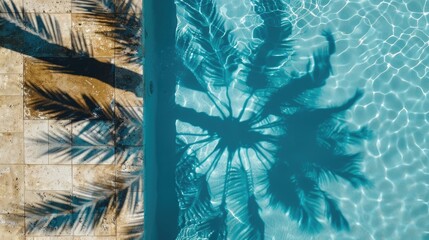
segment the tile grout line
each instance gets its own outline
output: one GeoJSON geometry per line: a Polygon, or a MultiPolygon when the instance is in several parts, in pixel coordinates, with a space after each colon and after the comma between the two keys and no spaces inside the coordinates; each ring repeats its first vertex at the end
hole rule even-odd
{"type": "MultiPolygon", "coordinates": [[[[23,204],[24,222],[23,237],[26,238],[27,236],[27,224],[26,217],[27,219],[26,206],[26,196],[25,198],[26,192],[26,183],[27,179],[26,168],[26,156],[25,145],[26,147],[25,138],[25,106],[24,108],[25,103],[24,99],[25,97],[25,93],[24,89],[25,83],[25,61],[23,53],[22,56],[22,124],[23,128],[22,126],[23,135],[22,133],[23,141],[23,147],[22,151],[24,152],[22,154],[23,158],[24,170],[23,172],[24,176],[24,181],[23,185],[24,190],[23,195],[23,204]]],[[[24,16],[25,13],[25,0],[21,0],[22,6],[22,10],[24,16]]],[[[22,40],[24,43],[24,36],[22,36],[22,40]]]]}
{"type": "MultiPolygon", "coordinates": [[[[112,93],[113,107],[113,137],[113,146],[114,170],[115,180],[114,184],[115,194],[116,201],[119,201],[118,197],[118,190],[117,186],[118,176],[118,169],[119,169],[116,155],[117,137],[116,124],[117,119],[116,114],[116,102],[116,87],[117,83],[116,74],[117,65],[116,52],[116,41],[113,41],[113,64],[114,68],[112,72],[113,76],[113,89],[112,93]]],[[[118,217],[117,215],[114,219],[115,229],[115,233],[114,235],[116,240],[118,237],[118,217]]],[[[114,9],[113,13],[111,13],[113,18],[116,19],[116,9],[114,9]]]]}
{"type": "MultiPolygon", "coordinates": [[[[25,114],[25,96],[24,91],[25,75],[25,66],[24,62],[26,57],[22,54],[21,56],[23,60],[22,69],[22,79],[23,83],[22,88],[23,92],[22,93],[22,119],[23,131],[22,129],[23,143],[22,164],[24,167],[24,182],[23,186],[24,190],[24,205],[26,204],[25,199],[25,194],[27,191],[25,182],[26,184],[27,177],[25,173],[25,169],[29,166],[35,166],[39,165],[42,166],[46,166],[46,164],[26,164],[26,153],[25,149],[26,145],[25,140],[25,124],[26,120],[31,122],[31,121],[36,119],[26,119],[25,114]]],[[[113,96],[113,109],[115,112],[116,106],[116,93],[115,88],[117,83],[116,78],[117,77],[116,70],[116,58],[119,57],[116,51],[116,44],[114,41],[113,48],[113,62],[114,66],[113,73],[114,83],[112,96],[113,96]]],[[[74,165],[73,159],[70,159],[72,184],[71,187],[71,193],[73,196],[74,186],[74,179],[73,175],[74,165]]],[[[114,162],[118,170],[118,162],[116,158],[116,138],[115,136],[114,143],[114,162]]],[[[49,138],[51,131],[49,127],[49,122],[52,120],[48,118],[46,121],[48,122],[48,150],[51,145],[49,138]]],[[[24,208],[24,237],[26,237],[26,229],[27,227],[25,223],[26,216],[25,207],[24,208]]],[[[118,238],[118,231],[117,220],[115,223],[115,238],[118,238]]],[[[117,120],[115,116],[113,123],[113,130],[116,136],[116,128],[115,124],[117,120]]],[[[53,165],[48,154],[48,156],[48,165],[53,165]]],[[[117,180],[119,172],[115,171],[115,179],[117,180]]],[[[25,0],[22,0],[23,8],[22,8],[25,13],[24,4],[25,0]]],[[[71,12],[67,14],[72,18],[72,14],[71,12]]],[[[70,139],[73,138],[71,130],[70,135],[70,139]]],[[[74,231],[71,235],[74,240],[74,231]]],[[[72,1],[70,1],[71,7],[72,10],[72,1]]],[[[115,16],[115,12],[111,15],[115,16]]],[[[52,13],[46,13],[49,14],[54,14],[52,13]]],[[[56,55],[52,57],[57,57],[56,55]]],[[[35,191],[34,189],[30,191],[35,191]]],[[[69,23],[72,25],[72,22],[69,23]]],[[[72,29],[72,26],[69,28],[72,29]]],[[[71,35],[71,32],[68,33],[71,35]]]]}
{"type": "MultiPolygon", "coordinates": [[[[73,137],[73,125],[71,120],[70,122],[69,138],[70,144],[70,153],[69,151],[70,156],[71,176],[71,193],[70,191],[71,197],[71,201],[70,203],[72,218],[75,211],[73,207],[74,195],[74,181],[75,183],[74,176],[74,163],[72,155],[73,137]]],[[[73,42],[72,38],[73,26],[73,14],[72,16],[73,10],[73,0],[70,0],[70,13],[68,13],[70,20],[69,32],[70,44],[71,49],[73,49],[73,42]]],[[[75,239],[75,236],[74,225],[71,229],[70,235],[72,239],[75,239]]],[[[71,59],[74,56],[70,56],[71,59]]]]}
{"type": "MultiPolygon", "coordinates": [[[[118,168],[119,170],[116,154],[117,139],[116,124],[117,119],[116,114],[116,87],[117,83],[116,74],[117,63],[116,54],[116,41],[113,41],[113,67],[114,65],[113,74],[113,83],[114,81],[113,88],[113,100],[114,116],[113,129],[114,133],[113,138],[114,156],[113,154],[115,166],[115,187],[116,201],[119,201],[118,190],[116,185],[118,181],[118,168]]],[[[115,217],[115,237],[117,240],[118,236],[118,217],[115,217]]],[[[113,15],[114,20],[117,16],[116,15],[116,9],[115,8],[113,15]]]]}

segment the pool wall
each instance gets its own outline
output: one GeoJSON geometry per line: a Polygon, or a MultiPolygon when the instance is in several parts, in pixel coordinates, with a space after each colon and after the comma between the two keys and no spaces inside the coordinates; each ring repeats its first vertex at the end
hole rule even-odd
{"type": "Polygon", "coordinates": [[[177,234],[177,216],[178,210],[174,178],[176,152],[175,143],[174,89],[175,85],[175,71],[179,63],[175,55],[175,40],[176,14],[173,0],[145,0],[146,50],[146,61],[144,66],[146,82],[145,115],[145,148],[145,180],[146,185],[145,198],[145,239],[174,239],[177,234]]]}

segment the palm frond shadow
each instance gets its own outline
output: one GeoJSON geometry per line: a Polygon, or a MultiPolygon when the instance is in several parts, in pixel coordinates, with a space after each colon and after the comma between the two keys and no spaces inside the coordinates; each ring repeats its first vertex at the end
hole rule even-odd
{"type": "Polygon", "coordinates": [[[180,159],[176,168],[176,186],[179,205],[179,239],[263,239],[265,223],[259,214],[266,209],[277,209],[288,215],[305,232],[314,234],[321,230],[326,219],[335,230],[350,230],[350,225],[333,196],[324,189],[325,185],[335,182],[346,182],[355,188],[372,186],[370,182],[364,175],[361,168],[362,154],[357,150],[362,142],[370,137],[370,132],[365,126],[354,131],[346,120],[346,114],[364,94],[358,89],[354,96],[340,104],[332,106],[319,106],[321,92],[332,72],[330,58],[336,51],[334,35],[328,30],[322,32],[328,45],[315,50],[304,73],[288,72],[286,67],[293,59],[292,25],[289,21],[285,6],[268,1],[252,2],[263,24],[255,28],[253,35],[257,44],[250,40],[244,51],[234,47],[234,38],[228,30],[213,1],[182,0],[177,2],[179,23],[176,38],[178,51],[188,69],[178,78],[176,96],[177,121],[176,125],[180,159]],[[190,96],[202,98],[197,105],[180,94],[190,96]]]}
{"type": "Polygon", "coordinates": [[[143,19],[141,10],[137,9],[132,0],[120,1],[105,1],[89,0],[91,1],[83,0],[74,0],[73,3],[76,9],[85,13],[84,16],[92,21],[96,21],[112,30],[100,33],[111,39],[116,43],[115,50],[123,53],[127,56],[127,61],[140,64],[144,54],[142,46],[142,21],[143,19]]]}
{"type": "MultiPolygon", "coordinates": [[[[142,78],[140,73],[115,65],[109,62],[104,62],[94,58],[90,57],[93,52],[91,43],[85,40],[83,33],[75,32],[71,33],[72,48],[69,48],[62,45],[62,34],[57,20],[53,17],[49,15],[24,13],[13,3],[8,3],[2,2],[0,6],[1,10],[9,13],[0,16],[1,36],[7,39],[0,41],[0,46],[41,60],[45,61],[50,70],[78,76],[85,76],[93,78],[117,88],[135,93],[137,97],[142,97],[142,93],[137,90],[142,78]],[[125,76],[128,76],[129,80],[124,84],[115,84],[109,76],[115,70],[125,76]],[[49,56],[62,55],[70,58],[65,58],[49,57],[39,53],[40,49],[45,53],[49,53],[49,56]]],[[[142,51],[138,41],[133,47],[139,51],[142,51]]],[[[129,31],[141,31],[137,28],[129,31]]],[[[141,61],[133,60],[136,63],[141,64],[141,61]]]]}
{"type": "Polygon", "coordinates": [[[119,234],[126,239],[138,239],[142,237],[142,229],[143,223],[142,212],[142,208],[138,207],[138,203],[142,202],[142,194],[143,187],[141,179],[142,173],[140,170],[123,172],[118,176],[104,176],[106,180],[102,182],[92,183],[90,187],[75,189],[73,195],[65,194],[57,194],[53,196],[51,200],[41,203],[25,207],[27,225],[26,230],[28,234],[40,231],[42,229],[51,233],[58,234],[67,231],[78,231],[87,233],[102,223],[103,219],[110,214],[116,219],[125,212],[129,222],[119,234]]]}
{"type": "Polygon", "coordinates": [[[82,95],[81,100],[76,98],[79,96],[72,96],[67,92],[57,89],[48,89],[42,86],[37,86],[27,81],[25,86],[29,91],[33,91],[36,93],[34,98],[30,99],[29,102],[29,106],[46,114],[55,119],[66,119],[73,122],[75,121],[92,119],[97,120],[107,120],[114,121],[114,111],[111,104],[99,103],[93,97],[86,95],[82,95]]]}
{"type": "Polygon", "coordinates": [[[114,220],[125,214],[126,218],[122,220],[127,223],[117,232],[126,239],[141,239],[143,232],[143,203],[142,194],[143,190],[142,141],[134,135],[134,131],[141,131],[142,121],[142,115],[140,109],[125,107],[116,102],[116,113],[110,104],[97,101],[89,96],[73,96],[60,90],[50,89],[29,84],[28,88],[35,92],[37,97],[29,101],[29,106],[41,112],[49,115],[51,119],[69,120],[71,124],[86,123],[70,137],[70,133],[66,131],[58,131],[54,133],[47,133],[31,140],[39,143],[51,145],[49,150],[42,154],[54,154],[58,156],[69,156],[77,164],[87,163],[98,164],[107,162],[114,158],[117,166],[116,175],[100,178],[101,182],[94,182],[87,188],[74,188],[74,195],[61,194],[55,195],[52,200],[25,208],[27,224],[26,231],[30,234],[43,229],[48,232],[59,233],[67,230],[88,232],[101,224],[101,221],[109,214],[113,214],[114,220]],[[114,144],[106,146],[107,133],[111,132],[112,128],[116,129],[114,144]],[[126,144],[132,142],[132,146],[126,144]]]}
{"type": "MultiPolygon", "coordinates": [[[[125,239],[141,239],[143,235],[143,189],[142,122],[142,109],[130,107],[116,102],[107,102],[95,98],[89,94],[73,95],[62,90],[35,84],[25,81],[25,90],[31,92],[26,100],[26,106],[41,113],[50,119],[65,120],[74,128],[73,132],[59,130],[41,135],[32,140],[40,144],[50,145],[44,155],[55,155],[60,160],[81,164],[85,163],[100,164],[110,163],[115,174],[100,177],[94,182],[88,183],[86,187],[75,187],[72,194],[53,194],[49,199],[24,206],[25,216],[19,215],[10,217],[25,218],[26,223],[25,230],[28,234],[44,231],[53,234],[78,231],[87,233],[100,225],[108,217],[118,220],[120,217],[121,223],[116,233],[125,239]]],[[[25,13],[13,3],[1,2],[0,9],[7,13],[0,16],[1,35],[0,46],[44,61],[47,69],[73,75],[95,78],[114,87],[133,92],[140,98],[142,93],[136,91],[136,87],[142,79],[142,75],[114,64],[100,61],[92,57],[92,44],[88,42],[82,32],[71,32],[71,48],[64,47],[58,21],[49,14],[41,14],[25,13]],[[112,77],[115,70],[136,81],[117,86],[112,77]],[[25,40],[42,47],[43,53],[38,52],[29,45],[25,45],[25,40]],[[18,41],[12,41],[9,37],[17,37],[18,41]],[[58,53],[66,58],[57,58],[58,53]],[[50,56],[44,56],[45,51],[50,56]]],[[[125,24],[131,23],[140,25],[141,16],[123,2],[117,1],[113,13],[120,11],[127,16],[125,24]]],[[[141,55],[132,52],[141,50],[140,42],[132,42],[137,46],[130,46],[135,50],[128,52],[128,61],[141,64],[141,55]]],[[[140,33],[141,25],[128,32],[129,41],[123,40],[122,44],[123,48],[140,33]]],[[[120,38],[120,28],[114,28],[115,33],[104,33],[111,37],[120,38]]],[[[115,17],[108,25],[125,27],[117,22],[121,19],[115,17]]],[[[92,16],[100,20],[98,13],[92,16]]],[[[84,5],[90,1],[78,3],[84,5]]]]}
{"type": "Polygon", "coordinates": [[[28,31],[48,41],[61,45],[63,44],[61,31],[59,27],[59,22],[53,16],[40,14],[36,14],[27,13],[17,7],[15,3],[11,2],[8,3],[4,1],[0,3],[0,12],[5,13],[0,20],[1,21],[9,20],[19,27],[24,28],[28,31]]]}
{"type": "Polygon", "coordinates": [[[67,119],[72,124],[83,122],[87,124],[78,131],[74,133],[72,139],[67,131],[61,131],[43,135],[33,141],[48,144],[49,142],[52,146],[46,154],[71,154],[71,157],[81,159],[85,162],[94,162],[95,158],[99,159],[94,163],[102,163],[109,160],[112,156],[112,149],[115,148],[115,154],[124,155],[133,154],[134,149],[129,149],[129,146],[142,146],[142,113],[140,108],[125,107],[119,103],[115,103],[117,111],[115,113],[111,103],[104,103],[86,95],[78,96],[73,96],[63,91],[36,86],[30,83],[26,83],[26,88],[35,92],[34,97],[28,101],[28,106],[41,112],[48,115],[52,119],[62,120],[67,119]],[[115,129],[115,146],[105,147],[113,128],[115,129]],[[70,147],[68,144],[74,144],[70,147]]]}
{"type": "Polygon", "coordinates": [[[93,55],[93,53],[92,44],[85,38],[83,33],[79,32],[72,32],[71,35],[71,43],[72,49],[76,54],[77,55],[83,57],[88,57],[93,55]]]}

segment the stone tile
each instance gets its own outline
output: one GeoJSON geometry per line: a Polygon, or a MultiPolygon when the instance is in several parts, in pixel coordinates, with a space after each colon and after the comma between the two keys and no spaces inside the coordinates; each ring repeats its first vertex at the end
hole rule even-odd
{"type": "Polygon", "coordinates": [[[56,1],[48,0],[23,0],[24,4],[25,11],[31,13],[35,12],[36,13],[70,13],[71,11],[71,0],[54,0],[56,1]]]}
{"type": "Polygon", "coordinates": [[[71,39],[71,14],[28,14],[27,29],[30,29],[29,32],[39,32],[40,38],[36,38],[32,35],[24,35],[24,44],[23,51],[28,55],[35,57],[54,57],[67,56],[71,55],[72,40],[71,39]],[[43,25],[39,24],[43,21],[43,25]]]}
{"type": "Polygon", "coordinates": [[[2,4],[0,4],[0,13],[15,12],[23,12],[23,1],[21,0],[2,0],[2,4]]]}
{"type": "Polygon", "coordinates": [[[0,133],[0,164],[23,164],[24,162],[24,158],[23,154],[24,144],[23,133],[0,133]]]}
{"type": "Polygon", "coordinates": [[[102,184],[108,186],[110,190],[114,190],[115,185],[114,181],[115,171],[115,165],[73,165],[73,185],[75,192],[80,188],[84,188],[88,187],[90,188],[98,184],[102,184]]]}
{"type": "Polygon", "coordinates": [[[114,144],[113,133],[114,135],[114,125],[111,121],[93,120],[89,120],[87,121],[83,121],[77,122],[72,124],[72,144],[75,146],[113,146],[114,144]]]}
{"type": "Polygon", "coordinates": [[[64,164],[68,165],[72,163],[72,149],[71,145],[66,145],[62,144],[64,145],[49,145],[49,151],[48,156],[49,164],[64,164]]]}
{"type": "Polygon", "coordinates": [[[24,202],[24,166],[14,165],[0,165],[0,183],[1,181],[0,190],[0,214],[11,214],[9,213],[18,214],[22,214],[24,210],[22,210],[24,202]]]}
{"type": "MultiPolygon", "coordinates": [[[[116,220],[112,223],[110,222],[112,218],[108,216],[110,213],[106,215],[100,221],[98,226],[92,227],[89,222],[86,222],[82,220],[78,219],[78,224],[73,233],[74,237],[76,238],[73,239],[77,239],[76,237],[81,236],[107,236],[116,235],[116,220]],[[99,230],[100,228],[104,228],[104,230],[99,230]]],[[[97,238],[88,238],[91,239],[105,239],[101,237],[97,238]]]]}
{"type": "Polygon", "coordinates": [[[115,59],[116,68],[115,73],[115,96],[118,103],[124,106],[143,106],[143,99],[142,97],[144,92],[143,69],[143,65],[141,64],[129,62],[126,56],[116,56],[115,59]]]}
{"type": "Polygon", "coordinates": [[[0,74],[0,95],[21,95],[22,97],[23,91],[23,76],[22,74],[18,74],[12,73],[14,74],[0,74]]]}
{"type": "MultiPolygon", "coordinates": [[[[41,90],[58,90],[58,86],[62,83],[66,84],[69,79],[68,75],[58,72],[49,70],[49,61],[45,61],[29,57],[24,58],[24,67],[25,71],[24,75],[24,119],[48,119],[49,115],[43,111],[39,111],[38,107],[34,107],[32,103],[35,101],[56,102],[55,99],[49,99],[44,97],[44,92],[37,92],[25,85],[30,84],[44,88],[41,90]]],[[[63,63],[62,59],[58,59],[59,63],[63,63]]],[[[62,96],[59,92],[58,97],[62,96]]]]}
{"type": "MultiPolygon", "coordinates": [[[[73,237],[71,236],[67,236],[61,237],[57,236],[53,237],[46,237],[53,234],[47,229],[41,229],[32,234],[28,234],[27,232],[25,240],[73,240],[73,237]]],[[[25,225],[28,226],[28,224],[31,224],[27,219],[25,225]]],[[[64,235],[68,235],[66,234],[64,233],[64,235]]]]}
{"type": "Polygon", "coordinates": [[[96,2],[99,4],[90,5],[86,4],[85,3],[86,0],[71,0],[72,4],[72,13],[113,13],[114,11],[114,1],[118,1],[116,0],[105,0],[96,2]]]}
{"type": "Polygon", "coordinates": [[[27,237],[26,240],[73,240],[73,237],[71,236],[55,236],[51,237],[27,237]]]}
{"type": "Polygon", "coordinates": [[[144,151],[142,146],[137,147],[127,146],[120,146],[119,148],[118,146],[115,155],[116,159],[116,163],[121,166],[123,165],[128,166],[143,166],[143,161],[144,151]]]}
{"type": "MultiPolygon", "coordinates": [[[[129,189],[129,194],[133,194],[133,196],[136,194],[141,194],[141,196],[143,196],[144,188],[144,178],[143,174],[142,167],[132,167],[128,166],[127,168],[128,169],[121,172],[118,171],[117,176],[118,174],[118,179],[122,179],[124,178],[128,179],[127,183],[128,184],[121,187],[128,187],[129,189]],[[137,175],[136,175],[130,173],[128,174],[125,172],[131,169],[133,169],[133,171],[137,171],[137,173],[141,172],[141,174],[137,175]],[[133,177],[132,178],[132,179],[129,178],[133,177]]],[[[143,201],[142,197],[137,200],[139,201],[143,201]]]]}
{"type": "Polygon", "coordinates": [[[26,165],[25,172],[26,180],[25,182],[26,190],[72,190],[72,170],[71,166],[61,165],[26,165]]]}
{"type": "Polygon", "coordinates": [[[116,237],[110,236],[100,237],[96,236],[98,237],[90,236],[84,236],[76,237],[75,235],[74,240],[116,240],[116,237]]]}
{"type": "MultiPolygon", "coordinates": [[[[15,73],[22,74],[23,72],[23,58],[22,54],[13,51],[5,48],[0,48],[0,73],[15,73]]],[[[0,37],[0,41],[1,43],[1,39],[0,37]]],[[[0,31],[1,32],[4,30],[0,31]]]]}
{"type": "MultiPolygon", "coordinates": [[[[113,165],[75,165],[73,168],[73,190],[75,195],[85,194],[85,196],[92,196],[96,199],[101,200],[110,198],[116,201],[116,192],[114,180],[115,168],[113,165]],[[97,193],[101,190],[100,186],[103,186],[103,194],[97,193]]],[[[115,210],[111,208],[101,220],[98,226],[93,229],[83,221],[77,220],[81,223],[75,228],[74,235],[116,235],[116,221],[113,214],[115,210]]],[[[108,202],[105,202],[105,205],[99,207],[99,208],[108,207],[108,202]]]]}
{"type": "Polygon", "coordinates": [[[98,0],[99,4],[90,8],[81,3],[86,1],[84,0],[72,0],[72,13],[86,13],[90,12],[103,13],[128,13],[141,12],[142,10],[143,1],[139,0],[107,0],[99,1],[98,0]]]}
{"type": "Polygon", "coordinates": [[[1,28],[0,35],[0,73],[22,73],[22,59],[23,57],[21,53],[24,53],[24,32],[21,28],[17,26],[16,21],[15,13],[0,13],[1,28]]]}
{"type": "Polygon", "coordinates": [[[48,121],[49,129],[49,144],[53,145],[62,144],[71,144],[71,138],[72,124],[70,120],[50,120],[48,121]]]}
{"type": "Polygon", "coordinates": [[[116,144],[120,146],[142,146],[143,142],[143,107],[121,107],[117,109],[117,113],[116,132],[115,130],[116,136],[116,144]]]}
{"type": "MultiPolygon", "coordinates": [[[[71,230],[67,229],[65,229],[61,231],[48,227],[41,226],[37,226],[31,233],[26,233],[27,238],[25,239],[40,240],[45,240],[70,239],[74,239],[69,235],[72,235],[71,230]],[[52,237],[47,237],[52,235],[60,235],[69,236],[64,238],[58,236],[52,237]]],[[[25,224],[27,228],[31,226],[32,222],[30,218],[26,218],[25,220],[25,224]]]]}
{"type": "Polygon", "coordinates": [[[42,205],[51,205],[50,202],[55,202],[61,205],[62,213],[68,215],[66,214],[72,215],[71,198],[71,191],[25,191],[25,202],[26,212],[25,219],[27,228],[32,227],[35,229],[31,232],[31,236],[38,236],[61,235],[72,235],[72,229],[65,228],[63,229],[50,226],[43,226],[37,225],[37,227],[31,225],[34,224],[34,219],[38,219],[39,215],[34,215],[32,212],[33,209],[37,209],[42,205]]]}
{"type": "Polygon", "coordinates": [[[71,152],[73,164],[115,164],[115,148],[112,146],[72,146],[71,152]]]}
{"type": "Polygon", "coordinates": [[[143,106],[144,83],[142,77],[135,74],[127,70],[121,69],[116,69],[116,85],[115,94],[118,102],[127,106],[143,106]]]}
{"type": "Polygon", "coordinates": [[[143,74],[143,64],[135,61],[132,60],[134,59],[130,59],[130,57],[126,55],[126,53],[120,51],[118,48],[115,57],[115,62],[116,66],[126,69],[130,70],[137,73],[141,75],[143,74]]]}
{"type": "Polygon", "coordinates": [[[95,236],[109,236],[116,235],[116,222],[115,211],[109,211],[103,218],[98,226],[97,225],[93,231],[95,236]]]}
{"type": "MultiPolygon", "coordinates": [[[[143,192],[135,192],[136,195],[131,197],[134,197],[138,199],[133,206],[129,206],[132,201],[126,201],[124,208],[126,209],[129,208],[133,209],[134,211],[133,213],[129,211],[124,211],[118,216],[117,221],[117,225],[118,239],[128,239],[126,238],[121,238],[122,233],[126,232],[127,227],[131,222],[131,224],[135,224],[134,220],[141,219],[143,222],[144,213],[143,215],[144,207],[143,192]]],[[[139,226],[134,228],[141,233],[145,232],[144,231],[144,225],[142,224],[139,226]]]]}
{"type": "Polygon", "coordinates": [[[23,132],[23,120],[22,122],[23,114],[23,105],[21,96],[0,96],[0,132],[23,132]]]}
{"type": "Polygon", "coordinates": [[[94,18],[94,16],[87,14],[72,14],[72,31],[78,33],[83,33],[86,41],[93,52],[91,56],[102,57],[114,57],[114,42],[108,35],[111,30],[115,29],[104,22],[109,21],[114,21],[114,14],[97,14],[97,18],[94,18]]]}
{"type": "Polygon", "coordinates": [[[48,139],[48,132],[49,126],[47,120],[24,120],[24,127],[25,161],[26,164],[49,164],[48,153],[49,148],[48,139]]]}
{"type": "Polygon", "coordinates": [[[0,239],[11,240],[23,240],[25,239],[24,232],[24,218],[18,218],[11,220],[9,215],[0,214],[0,239]]]}
{"type": "MultiPolygon", "coordinates": [[[[129,189],[130,190],[126,196],[120,196],[128,199],[119,199],[125,201],[124,209],[133,209],[133,212],[127,211],[122,211],[117,220],[117,225],[118,239],[127,239],[125,238],[120,238],[122,233],[126,231],[126,226],[131,223],[136,224],[135,220],[139,219],[143,222],[144,212],[144,200],[143,167],[140,163],[136,162],[132,163],[135,165],[130,164],[134,161],[130,161],[130,163],[126,163],[121,166],[120,171],[117,172],[117,177],[128,177],[131,172],[136,172],[140,174],[135,176],[134,180],[127,182],[130,184],[129,189]]],[[[144,229],[143,223],[140,226],[135,229],[143,233],[144,229]]],[[[142,159],[141,162],[142,165],[142,159]]]]}
{"type": "Polygon", "coordinates": [[[125,0],[121,1],[118,1],[121,3],[116,6],[119,6],[115,8],[115,12],[118,13],[127,13],[138,12],[136,13],[142,12],[143,6],[143,1],[139,0],[125,0]],[[129,6],[130,7],[125,7],[125,6],[129,6]]]}
{"type": "Polygon", "coordinates": [[[144,42],[142,21],[143,17],[141,13],[130,13],[128,14],[116,14],[116,23],[117,28],[114,35],[116,44],[115,49],[115,56],[124,56],[128,63],[132,62],[137,63],[141,65],[141,61],[144,54],[144,48],[143,40],[144,42]]]}
{"type": "Polygon", "coordinates": [[[144,171],[143,166],[122,164],[118,169],[116,174],[118,179],[128,179],[127,184],[131,185],[130,186],[130,192],[143,192],[144,190],[144,183],[143,185],[144,179],[144,171]]]}
{"type": "MultiPolygon", "coordinates": [[[[116,240],[127,240],[130,238],[126,236],[125,236],[119,232],[121,230],[118,230],[119,233],[118,234],[116,240]]],[[[145,234],[141,235],[142,236],[145,236],[143,235],[145,234]]],[[[139,236],[140,236],[140,235],[136,235],[139,236]]],[[[139,239],[141,238],[136,238],[139,239]]]]}
{"type": "MultiPolygon", "coordinates": [[[[71,192],[69,191],[39,191],[35,190],[31,191],[25,191],[26,206],[27,210],[32,208],[37,207],[41,204],[47,204],[51,201],[59,202],[60,203],[66,205],[70,205],[70,210],[71,208],[71,200],[63,201],[65,200],[61,197],[57,197],[62,195],[65,196],[71,197],[71,192]]],[[[31,216],[31,211],[27,212],[27,216],[31,216]]]]}
{"type": "Polygon", "coordinates": [[[114,58],[108,57],[98,57],[96,58],[75,58],[67,59],[71,66],[71,68],[76,69],[76,73],[73,73],[72,78],[74,85],[78,85],[83,94],[84,93],[95,96],[100,95],[107,101],[107,105],[113,97],[114,77],[115,71],[114,58]]]}
{"type": "MultiPolygon", "coordinates": [[[[84,119],[94,117],[94,112],[101,110],[92,107],[96,105],[108,109],[113,101],[114,91],[113,85],[114,79],[114,67],[110,63],[111,59],[107,58],[96,59],[80,58],[43,58],[45,61],[32,58],[25,58],[25,66],[24,83],[28,85],[24,87],[25,119],[44,119],[49,118],[53,119],[61,113],[69,113],[72,115],[65,115],[75,118],[84,119]],[[58,106],[51,108],[52,112],[43,111],[33,104],[39,101],[53,103],[58,103],[58,106]],[[53,63],[71,70],[71,74],[67,74],[61,71],[49,70],[48,67],[54,67],[53,63]],[[44,91],[51,91],[55,92],[54,96],[48,98],[44,97],[44,91]],[[44,88],[38,90],[27,86],[31,84],[44,88]],[[69,98],[74,101],[65,101],[64,98],[69,98]]],[[[45,103],[40,106],[46,108],[45,103]]]]}
{"type": "Polygon", "coordinates": [[[71,149],[71,122],[68,120],[49,120],[49,151],[48,156],[50,164],[71,164],[72,160],[71,149]]]}

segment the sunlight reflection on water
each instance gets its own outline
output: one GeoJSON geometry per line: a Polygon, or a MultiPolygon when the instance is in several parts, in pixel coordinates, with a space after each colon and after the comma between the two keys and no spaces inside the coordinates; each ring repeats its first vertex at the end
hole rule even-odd
{"type": "MultiPolygon", "coordinates": [[[[373,132],[374,138],[365,144],[365,159],[363,168],[366,175],[373,181],[374,187],[369,189],[355,190],[350,186],[342,184],[329,185],[325,187],[339,200],[340,206],[351,225],[351,232],[337,232],[328,228],[313,239],[424,239],[429,236],[427,216],[429,212],[429,159],[427,155],[429,151],[429,100],[426,96],[429,90],[429,58],[428,54],[429,4],[424,1],[372,1],[368,0],[344,1],[314,1],[290,1],[291,20],[294,26],[293,38],[297,55],[292,68],[304,71],[306,62],[314,49],[325,42],[319,34],[325,29],[330,29],[336,38],[337,52],[332,57],[333,75],[329,79],[322,95],[322,105],[335,105],[352,96],[356,88],[362,88],[365,93],[363,97],[347,115],[347,120],[356,127],[368,125],[373,132]]],[[[250,1],[230,1],[222,0],[218,6],[221,15],[228,19],[226,24],[237,38],[238,46],[244,48],[239,42],[252,37],[252,32],[261,22],[258,16],[250,10],[250,1]]],[[[261,215],[266,221],[274,224],[266,228],[267,234],[275,239],[306,239],[312,237],[301,234],[293,223],[283,224],[290,219],[269,209],[261,215]]],[[[214,108],[206,109],[199,102],[202,97],[190,94],[176,96],[176,102],[184,104],[195,103],[192,107],[204,112],[209,112],[211,116],[220,116],[214,108]]]]}

